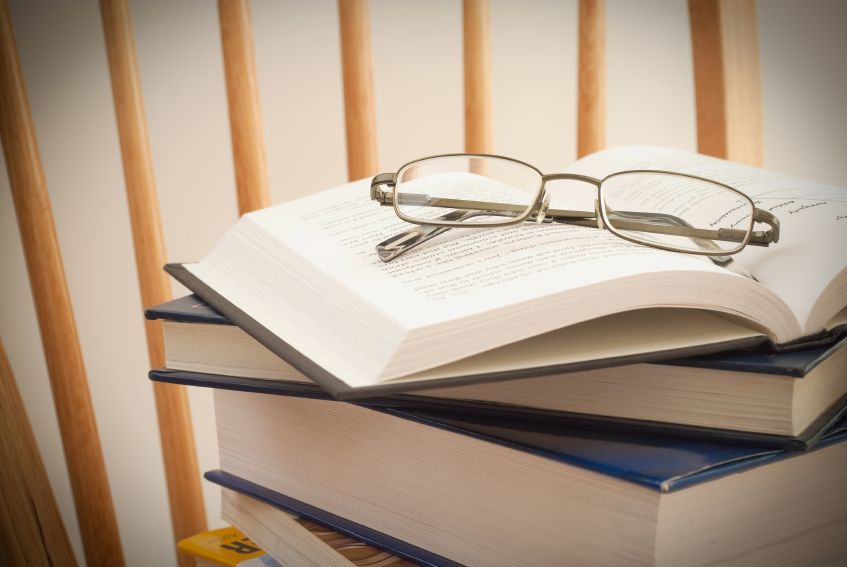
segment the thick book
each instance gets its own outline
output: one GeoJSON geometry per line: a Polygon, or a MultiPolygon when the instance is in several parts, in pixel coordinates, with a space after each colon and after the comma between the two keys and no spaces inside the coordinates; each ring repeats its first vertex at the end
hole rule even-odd
{"type": "Polygon", "coordinates": [[[588,435],[539,424],[505,427],[430,412],[368,409],[344,402],[215,390],[221,472],[207,474],[207,478],[407,558],[430,565],[452,564],[493,566],[532,565],[772,565],[827,564],[847,557],[847,493],[843,489],[847,474],[847,425],[844,421],[810,452],[789,452],[771,448],[664,439],[637,435],[588,435]]]}
{"type": "Polygon", "coordinates": [[[568,171],[600,178],[614,171],[643,168],[679,171],[724,182],[747,194],[761,208],[779,217],[780,241],[767,248],[747,247],[732,258],[749,277],[715,264],[709,258],[654,249],[624,241],[603,230],[579,226],[526,223],[510,227],[449,231],[436,247],[422,246],[386,264],[373,251],[374,244],[409,226],[369,199],[369,180],[363,180],[242,216],[200,262],[167,267],[172,275],[249,334],[340,399],[498,379],[513,378],[701,354],[767,342],[780,349],[830,338],[847,323],[847,260],[843,243],[847,238],[847,206],[845,191],[678,150],[637,147],[602,151],[578,161],[568,171]]]}
{"type": "MultiPolygon", "coordinates": [[[[629,365],[516,380],[476,384],[361,399],[361,403],[383,407],[444,409],[479,415],[508,416],[514,419],[543,419],[577,427],[636,428],[646,431],[695,437],[726,438],[807,449],[847,405],[847,338],[831,345],[777,353],[761,348],[679,359],[661,363],[629,365]]],[[[163,319],[166,368],[152,370],[151,379],[190,385],[219,387],[271,393],[301,391],[315,397],[328,396],[302,373],[269,350],[193,294],[146,310],[150,319],[163,319]]]]}
{"type": "MultiPolygon", "coordinates": [[[[554,411],[510,405],[427,396],[398,394],[390,396],[348,401],[363,407],[415,411],[434,411],[445,416],[454,416],[503,425],[529,423],[537,423],[590,433],[599,432],[649,435],[665,438],[696,439],[761,446],[777,447],[788,450],[808,450],[825,438],[847,413],[847,396],[838,400],[800,435],[785,435],[712,427],[693,426],[684,423],[664,422],[652,420],[622,418],[607,415],[554,411]]],[[[161,382],[190,386],[326,400],[334,399],[323,390],[310,382],[259,379],[166,369],[154,369],[149,372],[150,379],[161,382]]]]}

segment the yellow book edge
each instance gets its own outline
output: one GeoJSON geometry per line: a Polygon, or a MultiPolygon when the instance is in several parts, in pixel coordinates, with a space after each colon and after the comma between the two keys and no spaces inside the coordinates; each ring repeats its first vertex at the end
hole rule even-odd
{"type": "Polygon", "coordinates": [[[231,567],[242,565],[248,560],[264,556],[265,552],[248,537],[235,527],[230,526],[200,533],[180,541],[177,546],[180,552],[209,561],[216,565],[231,567]]]}

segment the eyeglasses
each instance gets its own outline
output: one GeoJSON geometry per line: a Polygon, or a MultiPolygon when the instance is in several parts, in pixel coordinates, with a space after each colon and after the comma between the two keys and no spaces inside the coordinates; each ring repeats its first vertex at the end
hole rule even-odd
{"type": "Polygon", "coordinates": [[[756,207],[751,199],[740,191],[717,181],[678,172],[641,169],[615,172],[601,179],[566,173],[544,174],[532,165],[509,157],[481,154],[446,154],[415,160],[404,165],[395,173],[381,173],[372,179],[370,197],[384,206],[392,206],[398,217],[418,226],[387,239],[376,246],[379,257],[386,262],[452,228],[509,226],[526,221],[567,224],[604,229],[627,241],[664,250],[719,257],[735,254],[747,245],[766,246],[779,240],[779,221],[771,212],[756,207]],[[574,203],[577,193],[573,181],[591,189],[590,199],[574,203]],[[769,224],[767,230],[752,230],[756,222],[769,224]]]}

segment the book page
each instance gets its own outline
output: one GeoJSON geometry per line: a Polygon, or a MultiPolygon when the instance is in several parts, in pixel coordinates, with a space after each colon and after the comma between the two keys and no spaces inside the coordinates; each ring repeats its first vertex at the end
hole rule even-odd
{"type": "Polygon", "coordinates": [[[381,261],[375,251],[375,244],[414,226],[397,218],[391,207],[382,207],[368,198],[363,185],[346,187],[321,194],[321,207],[307,200],[291,203],[290,222],[263,222],[264,229],[278,234],[278,238],[292,244],[294,249],[308,252],[310,263],[323,264],[328,274],[344,274],[344,284],[383,306],[397,305],[405,317],[419,316],[417,324],[431,323],[534,299],[565,290],[578,288],[635,274],[679,270],[726,272],[705,258],[667,252],[627,242],[604,230],[570,225],[525,223],[495,228],[455,228],[388,262],[381,261]]]}
{"type": "MultiPolygon", "coordinates": [[[[587,157],[568,170],[601,178],[615,171],[631,169],[653,169],[677,171],[719,181],[737,189],[749,196],[757,207],[772,212],[780,221],[780,240],[768,247],[748,246],[733,257],[762,283],[782,298],[791,308],[807,333],[818,331],[827,320],[847,305],[847,293],[843,290],[830,290],[841,297],[827,298],[829,311],[809,320],[816,303],[828,285],[837,278],[843,278],[847,261],[847,189],[819,184],[736,163],[682,151],[662,148],[638,147],[607,150],[587,157]]],[[[756,225],[753,230],[761,229],[767,225],[756,225]]]]}

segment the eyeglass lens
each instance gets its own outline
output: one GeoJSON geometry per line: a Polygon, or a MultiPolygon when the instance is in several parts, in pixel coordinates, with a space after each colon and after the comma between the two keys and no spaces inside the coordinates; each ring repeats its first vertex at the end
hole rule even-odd
{"type": "Polygon", "coordinates": [[[691,252],[713,251],[717,253],[732,253],[742,248],[752,227],[753,204],[747,197],[719,184],[674,173],[642,172],[624,172],[608,177],[601,185],[601,203],[608,228],[619,235],[644,244],[691,252]]]}
{"type": "Polygon", "coordinates": [[[468,212],[457,220],[469,224],[494,224],[514,222],[515,218],[525,214],[535,202],[541,189],[542,181],[540,173],[525,164],[507,159],[485,156],[460,155],[431,158],[414,162],[405,166],[398,172],[395,189],[395,198],[398,212],[413,222],[433,221],[457,209],[468,212]]]}

